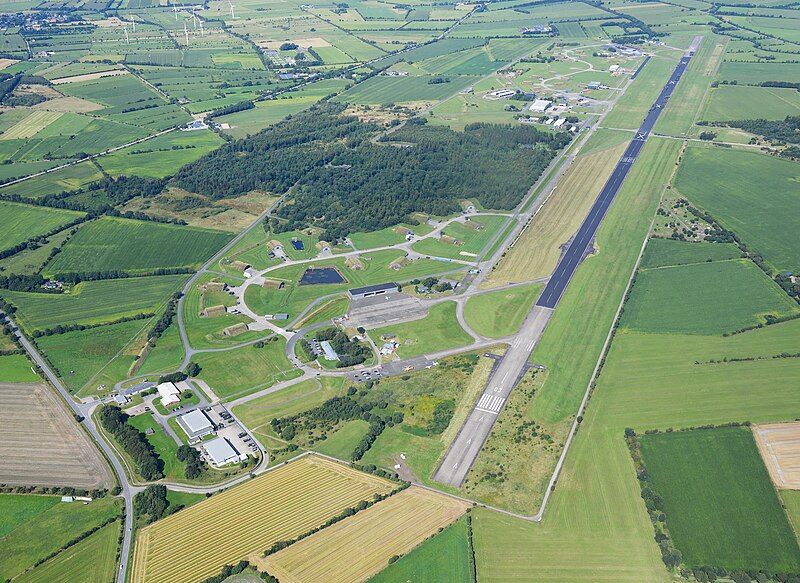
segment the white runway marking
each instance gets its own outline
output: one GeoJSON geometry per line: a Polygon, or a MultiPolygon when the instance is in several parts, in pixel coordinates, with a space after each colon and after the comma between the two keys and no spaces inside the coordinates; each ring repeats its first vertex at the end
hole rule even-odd
{"type": "Polygon", "coordinates": [[[490,394],[484,394],[479,401],[476,407],[478,410],[489,413],[498,414],[506,399],[490,394]]]}

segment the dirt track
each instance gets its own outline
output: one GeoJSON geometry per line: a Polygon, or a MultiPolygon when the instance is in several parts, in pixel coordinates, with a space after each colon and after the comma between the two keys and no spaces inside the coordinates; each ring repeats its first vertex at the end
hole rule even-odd
{"type": "Polygon", "coordinates": [[[91,489],[112,486],[113,480],[110,469],[91,441],[77,425],[65,405],[50,388],[42,384],[0,383],[0,483],[12,485],[61,486],[91,489]]]}

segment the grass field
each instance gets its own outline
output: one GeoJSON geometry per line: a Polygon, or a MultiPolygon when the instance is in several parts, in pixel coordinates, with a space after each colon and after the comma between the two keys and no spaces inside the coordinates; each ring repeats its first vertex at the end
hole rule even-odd
{"type": "Polygon", "coordinates": [[[728,332],[763,322],[767,313],[780,318],[800,311],[796,303],[751,261],[742,259],[724,261],[640,270],[620,322],[621,327],[639,331],[708,334],[728,332]]]}
{"type": "Polygon", "coordinates": [[[460,243],[459,245],[442,241],[437,237],[428,238],[413,244],[413,250],[428,255],[457,259],[468,259],[481,253],[506,220],[506,216],[480,215],[473,218],[469,221],[483,226],[480,230],[471,229],[457,222],[452,223],[445,228],[442,233],[452,237],[460,243]]]}
{"type": "MultiPolygon", "coordinates": [[[[624,150],[626,145],[620,144],[581,156],[573,162],[564,175],[555,191],[539,213],[514,246],[499,263],[496,269],[491,272],[487,279],[498,282],[521,282],[547,276],[554,270],[561,253],[560,246],[565,243],[574,235],[624,150]]],[[[605,139],[602,133],[597,133],[591,141],[605,139]]]]}
{"type": "Polygon", "coordinates": [[[731,149],[692,146],[687,148],[675,181],[676,188],[691,201],[707,211],[727,228],[734,231],[748,246],[778,270],[800,270],[800,238],[792,236],[793,216],[800,212],[800,199],[797,195],[797,167],[795,163],[754,152],[731,149]]]}
{"type": "Polygon", "coordinates": [[[781,120],[790,115],[795,115],[800,107],[800,97],[796,90],[770,87],[757,87],[726,85],[720,85],[711,92],[701,118],[707,121],[723,121],[762,118],[770,120],[781,120]],[[757,104],[756,110],[753,109],[753,104],[757,104]]]}
{"type": "Polygon", "coordinates": [[[400,358],[408,358],[470,344],[473,339],[461,328],[456,319],[456,304],[451,302],[446,302],[432,307],[425,318],[405,323],[387,326],[369,331],[369,335],[376,344],[382,344],[381,336],[395,336],[394,340],[400,344],[397,353],[400,358]]]}
{"type": "Polygon", "coordinates": [[[37,516],[47,511],[60,502],[60,498],[55,496],[41,496],[8,494],[0,495],[0,537],[4,537],[19,526],[31,520],[37,516]]]}
{"type": "Polygon", "coordinates": [[[31,369],[31,364],[25,356],[20,354],[11,354],[13,355],[0,356],[0,382],[36,382],[39,378],[31,369]]]}
{"type": "Polygon", "coordinates": [[[277,382],[300,376],[301,372],[293,367],[285,357],[285,339],[279,337],[277,341],[267,343],[262,349],[250,345],[228,351],[200,353],[194,359],[202,368],[199,378],[208,382],[216,394],[223,400],[239,397],[261,388],[265,388],[277,382]]]}
{"type": "Polygon", "coordinates": [[[448,77],[449,82],[433,84],[427,82],[434,77],[424,75],[415,77],[397,77],[375,76],[342,93],[337,99],[350,103],[365,104],[379,104],[426,101],[439,101],[458,92],[477,81],[477,77],[464,75],[448,77]]]}
{"type": "Polygon", "coordinates": [[[100,581],[109,581],[114,578],[116,571],[116,553],[118,538],[120,534],[120,525],[118,521],[107,525],[83,540],[61,552],[55,557],[15,579],[21,583],[52,583],[56,581],[61,581],[73,583],[94,583],[100,581]]]}
{"type": "Polygon", "coordinates": [[[411,487],[374,506],[305,539],[288,548],[266,558],[263,562],[269,572],[281,580],[309,583],[348,583],[365,580],[385,567],[392,556],[407,553],[421,542],[458,518],[468,507],[467,503],[422,489],[411,487]]]}
{"type": "Polygon", "coordinates": [[[232,238],[230,233],[190,227],[138,221],[108,217],[104,217],[87,225],[80,230],[46,268],[46,272],[50,274],[80,271],[96,271],[121,270],[137,273],[146,273],[157,268],[197,267],[232,238]]]}
{"type": "Polygon", "coordinates": [[[366,434],[369,427],[369,423],[363,420],[353,420],[344,424],[342,428],[336,431],[317,446],[313,448],[316,451],[346,461],[350,460],[355,447],[363,436],[366,434]]]}
{"type": "Polygon", "coordinates": [[[480,335],[494,338],[498,338],[510,335],[516,332],[542,289],[543,284],[533,284],[481,294],[470,298],[467,302],[465,308],[465,318],[472,329],[480,335]]]}
{"type": "MultiPolygon", "coordinates": [[[[135,320],[86,330],[41,337],[36,343],[57,371],[70,392],[77,392],[108,363],[118,355],[135,336],[147,326],[147,320],[135,320]]],[[[133,360],[132,356],[124,361],[123,366],[126,372],[133,360]]]]}
{"type": "Polygon", "coordinates": [[[157,522],[141,531],[137,543],[131,580],[135,583],[190,583],[217,573],[222,566],[250,556],[258,556],[274,542],[290,539],[325,522],[329,518],[365,499],[371,499],[374,494],[390,492],[393,485],[389,482],[322,459],[306,457],[195,505],[177,514],[157,522]],[[182,549],[179,557],[172,551],[176,548],[182,549]],[[237,520],[229,520],[234,513],[237,520]]]}
{"type": "Polygon", "coordinates": [[[78,212],[52,209],[4,201],[0,201],[0,213],[4,220],[4,226],[0,235],[0,251],[7,249],[34,237],[47,233],[85,214],[78,212]]]}
{"type": "Polygon", "coordinates": [[[47,556],[80,534],[89,530],[109,518],[119,514],[121,507],[119,500],[111,498],[97,499],[85,506],[80,503],[59,503],[48,510],[28,520],[0,539],[0,574],[5,580],[15,577],[34,564],[38,560],[47,556]]]}
{"type": "Polygon", "coordinates": [[[708,243],[704,242],[692,243],[669,239],[651,238],[648,242],[640,264],[640,268],[651,268],[678,265],[684,265],[714,261],[719,261],[741,257],[741,253],[735,244],[708,243]]]}
{"type": "Polygon", "coordinates": [[[18,307],[16,317],[26,330],[53,328],[58,325],[81,324],[96,324],[109,322],[121,317],[145,313],[156,312],[169,295],[179,288],[187,276],[183,275],[141,277],[83,282],[74,287],[70,294],[47,294],[3,291],[1,295],[18,307]]]}
{"type": "Polygon", "coordinates": [[[425,583],[431,581],[439,583],[468,583],[471,579],[469,564],[469,545],[466,518],[461,518],[431,539],[425,542],[369,580],[370,583],[425,583]]]}
{"type": "Polygon", "coordinates": [[[800,572],[800,549],[765,468],[749,428],[723,428],[648,435],[641,437],[642,453],[654,490],[663,498],[667,524],[676,547],[680,550],[687,566],[720,565],[729,569],[762,570],[769,572],[800,572]]]}

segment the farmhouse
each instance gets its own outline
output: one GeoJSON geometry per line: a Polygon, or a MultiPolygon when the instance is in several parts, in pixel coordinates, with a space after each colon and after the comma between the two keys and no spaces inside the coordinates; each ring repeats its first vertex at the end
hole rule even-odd
{"type": "Polygon", "coordinates": [[[398,291],[399,287],[396,283],[390,282],[391,283],[386,283],[350,289],[348,292],[351,298],[360,298],[369,297],[377,295],[389,293],[394,291],[398,291]]]}
{"type": "Polygon", "coordinates": [[[530,105],[529,110],[533,112],[543,112],[547,110],[552,104],[552,102],[548,100],[542,99],[538,99],[530,105]]]}
{"type": "Polygon", "coordinates": [[[198,408],[177,418],[178,423],[186,434],[190,441],[199,439],[211,433],[215,430],[214,425],[205,413],[198,408]]]}
{"type": "Polygon", "coordinates": [[[157,388],[158,393],[161,399],[161,403],[164,407],[168,407],[179,402],[180,400],[180,390],[173,382],[165,382],[158,385],[157,388]]]}
{"type": "Polygon", "coordinates": [[[222,437],[218,437],[205,443],[204,448],[212,463],[217,466],[221,466],[233,462],[242,461],[247,458],[247,454],[241,454],[232,446],[228,440],[222,437]]]}

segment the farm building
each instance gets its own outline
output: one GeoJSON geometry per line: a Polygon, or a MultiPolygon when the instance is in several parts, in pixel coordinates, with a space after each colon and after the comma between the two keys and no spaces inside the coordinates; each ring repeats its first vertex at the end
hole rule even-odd
{"type": "Polygon", "coordinates": [[[165,382],[158,385],[157,388],[158,393],[161,399],[161,404],[165,407],[167,407],[177,403],[180,401],[180,390],[173,382],[165,382]]]}
{"type": "Polygon", "coordinates": [[[227,327],[223,329],[223,335],[227,337],[234,337],[244,333],[248,331],[247,325],[243,323],[240,323],[227,327]]]}
{"type": "Polygon", "coordinates": [[[491,92],[487,95],[487,99],[506,99],[516,94],[516,90],[506,89],[501,89],[503,90],[498,90],[491,92]]]}
{"type": "Polygon", "coordinates": [[[614,65],[609,66],[609,71],[613,73],[613,72],[617,72],[620,68],[621,67],[617,64],[612,64],[614,65]]]}
{"type": "Polygon", "coordinates": [[[538,99],[530,105],[529,110],[533,112],[544,112],[552,105],[552,101],[547,100],[543,99],[538,99]]]}
{"type": "Polygon", "coordinates": [[[566,119],[564,118],[560,118],[554,122],[553,127],[559,127],[563,126],[566,122],[566,119]]]}
{"type": "Polygon", "coordinates": [[[596,81],[588,83],[587,88],[590,89],[594,90],[602,88],[601,87],[601,83],[596,81]]]}
{"type": "Polygon", "coordinates": [[[197,439],[214,432],[214,425],[205,413],[199,409],[198,408],[177,418],[178,423],[186,434],[190,441],[197,439]]]}
{"type": "Polygon", "coordinates": [[[351,298],[361,298],[394,292],[398,291],[399,287],[396,283],[390,282],[391,283],[386,283],[350,289],[348,292],[351,298]]]}
{"type": "Polygon", "coordinates": [[[217,466],[221,466],[229,463],[241,461],[247,458],[247,454],[241,454],[232,446],[228,440],[222,437],[218,437],[205,443],[204,448],[212,463],[217,466]]]}
{"type": "Polygon", "coordinates": [[[226,307],[223,305],[218,305],[214,306],[210,306],[205,308],[202,312],[202,317],[218,317],[224,315],[226,312],[226,307]]]}
{"type": "Polygon", "coordinates": [[[278,280],[265,278],[262,287],[268,289],[285,289],[285,282],[278,280]]]}

